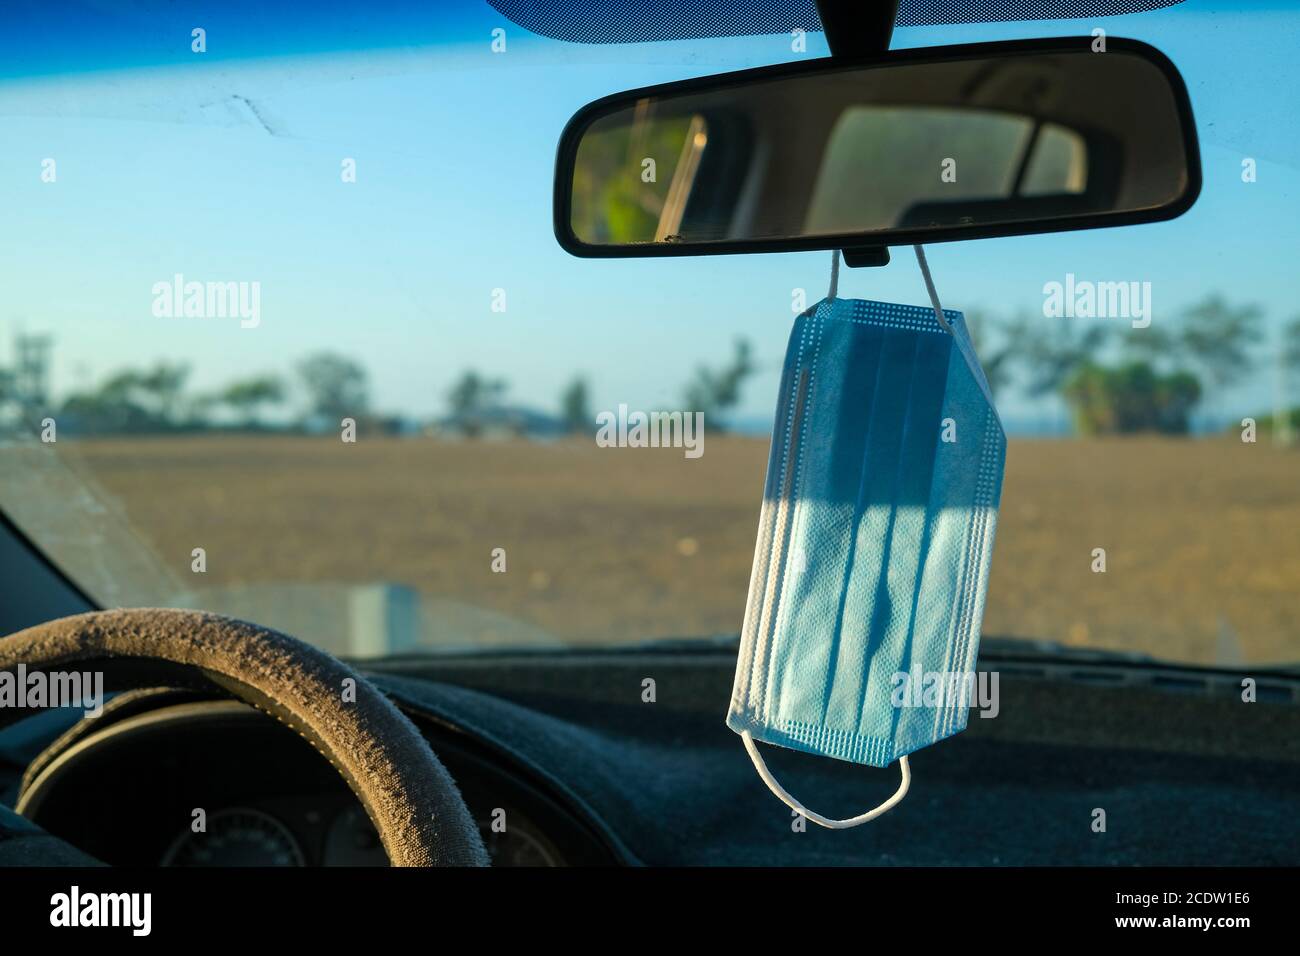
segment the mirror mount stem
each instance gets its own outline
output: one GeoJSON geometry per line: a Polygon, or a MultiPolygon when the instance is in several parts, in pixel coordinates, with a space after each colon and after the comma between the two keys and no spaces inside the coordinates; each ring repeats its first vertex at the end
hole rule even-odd
{"type": "Polygon", "coordinates": [[[871,246],[867,247],[844,248],[842,252],[843,260],[846,266],[851,268],[866,267],[879,267],[888,265],[890,261],[890,254],[887,246],[871,246]]]}
{"type": "MultiPolygon", "coordinates": [[[[898,0],[815,0],[827,42],[833,58],[845,59],[878,56],[889,48],[899,4],[898,0]]],[[[883,246],[842,249],[844,265],[851,268],[886,266],[890,260],[889,249],[883,246]]]]}
{"type": "Polygon", "coordinates": [[[816,0],[816,6],[832,57],[842,59],[873,57],[884,53],[889,47],[900,0],[816,0]]]}

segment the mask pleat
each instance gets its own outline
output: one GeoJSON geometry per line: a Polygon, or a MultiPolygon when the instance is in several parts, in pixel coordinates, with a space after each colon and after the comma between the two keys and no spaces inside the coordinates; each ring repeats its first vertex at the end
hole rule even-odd
{"type": "Polygon", "coordinates": [[[903,435],[901,417],[896,413],[910,381],[914,356],[910,342],[885,328],[874,328],[869,334],[880,341],[880,358],[875,376],[858,375],[871,384],[872,401],[861,410],[866,413],[861,430],[865,437],[852,468],[853,512],[844,582],[838,597],[835,626],[838,637],[837,656],[827,677],[828,693],[821,717],[831,729],[848,734],[856,732],[859,703],[866,690],[867,675],[862,666],[870,652],[868,641],[873,628],[869,613],[874,606],[868,595],[879,594],[883,581],[881,571],[890,549],[891,508],[878,506],[890,497],[897,475],[890,463],[897,461],[903,435]],[[851,715],[852,723],[827,720],[831,714],[851,715]]]}
{"type": "Polygon", "coordinates": [[[818,370],[808,407],[807,438],[793,538],[795,550],[806,570],[791,574],[778,631],[793,640],[806,628],[829,629],[838,637],[817,647],[811,655],[784,656],[787,666],[778,672],[782,717],[794,713],[824,713],[826,698],[839,649],[837,621],[851,562],[852,531],[857,512],[862,458],[868,439],[866,423],[873,419],[872,408],[876,400],[875,375],[862,374],[863,370],[877,370],[883,364],[883,329],[847,329],[840,322],[827,328],[818,357],[818,370]],[[827,426],[847,415],[864,426],[846,440],[828,441],[827,426]],[[835,589],[824,585],[833,579],[839,584],[835,589]]]}
{"type": "MultiPolygon", "coordinates": [[[[892,616],[881,623],[880,652],[870,660],[867,694],[885,699],[892,690],[895,673],[913,671],[914,652],[917,639],[918,604],[932,537],[936,449],[941,443],[942,416],[953,340],[948,334],[912,335],[917,355],[904,417],[904,437],[898,463],[898,479],[892,499],[895,515],[892,531],[895,560],[886,564],[892,616]]],[[[899,723],[908,720],[908,710],[889,708],[889,726],[863,726],[862,713],[886,713],[878,709],[867,709],[867,695],[860,700],[858,732],[893,738],[901,736],[899,723]]]]}

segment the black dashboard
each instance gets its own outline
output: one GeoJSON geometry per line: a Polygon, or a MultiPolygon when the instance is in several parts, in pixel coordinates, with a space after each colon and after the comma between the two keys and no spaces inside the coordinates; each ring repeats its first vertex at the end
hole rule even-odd
{"type": "MultiPolygon", "coordinates": [[[[28,776],[18,810],[48,831],[70,841],[106,864],[134,866],[387,866],[387,857],[362,806],[327,760],[293,731],[238,701],[166,702],[154,709],[124,708],[125,716],[107,713],[107,725],[62,743],[28,776]]],[[[610,863],[613,858],[587,826],[516,769],[427,724],[420,727],[458,784],[478,824],[494,866],[560,866],[610,863]]]]}
{"type": "MultiPolygon", "coordinates": [[[[363,671],[415,722],[458,783],[497,865],[1294,865],[1299,861],[1292,820],[1300,782],[1300,674],[1293,669],[1256,670],[1257,703],[1242,702],[1241,673],[1120,659],[986,639],[979,667],[1000,674],[1000,709],[995,720],[972,715],[967,731],[912,755],[913,788],[902,804],[869,826],[841,832],[800,826],[757,778],[739,741],[723,722],[735,661],[734,647],[707,645],[583,652],[493,653],[367,661],[363,671]],[[1105,808],[1110,826],[1101,834],[1090,825],[1096,808],[1105,808]],[[657,684],[653,701],[642,695],[647,677],[657,684]]],[[[364,813],[338,774],[307,742],[273,720],[215,693],[152,690],[121,694],[97,717],[45,735],[6,771],[26,774],[0,789],[22,792],[18,808],[45,829],[106,862],[131,865],[382,865],[385,859],[364,813]]],[[[777,778],[819,812],[845,817],[883,800],[897,785],[897,773],[770,747],[765,754],[777,778]]]]}

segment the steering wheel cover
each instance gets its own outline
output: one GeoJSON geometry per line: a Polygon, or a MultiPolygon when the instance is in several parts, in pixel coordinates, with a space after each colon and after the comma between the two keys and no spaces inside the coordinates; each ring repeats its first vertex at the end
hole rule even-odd
{"type": "MultiPolygon", "coordinates": [[[[243,621],[203,612],[168,609],[130,609],[86,613],[45,623],[0,640],[0,671],[15,672],[21,662],[29,672],[67,669],[103,671],[106,690],[123,690],[147,684],[219,687],[295,729],[331,762],[365,807],[394,866],[487,866],[488,858],[480,834],[454,782],[415,726],[369,681],[338,659],[288,635],[243,621]]],[[[13,708],[0,709],[0,727],[30,713],[13,708]]]]}

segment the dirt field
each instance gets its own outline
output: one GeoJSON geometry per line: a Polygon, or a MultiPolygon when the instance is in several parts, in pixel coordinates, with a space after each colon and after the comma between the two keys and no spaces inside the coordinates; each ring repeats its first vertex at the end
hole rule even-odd
{"type": "MultiPolygon", "coordinates": [[[[192,581],[190,549],[202,545],[208,554],[207,586],[393,581],[409,585],[429,599],[486,609],[569,642],[610,643],[651,637],[733,633],[740,628],[768,445],[765,440],[709,437],[703,458],[687,461],[678,449],[599,449],[590,443],[462,442],[363,438],[356,446],[317,438],[199,437],[59,443],[63,459],[105,491],[180,580],[192,581]],[[492,549],[506,549],[507,574],[491,573],[492,549]]],[[[1010,447],[984,633],[1131,650],[1195,663],[1300,661],[1300,453],[1226,440],[1188,441],[1146,439],[1014,441],[1010,447]],[[1092,549],[1107,550],[1107,573],[1092,573],[1092,549]]]]}

